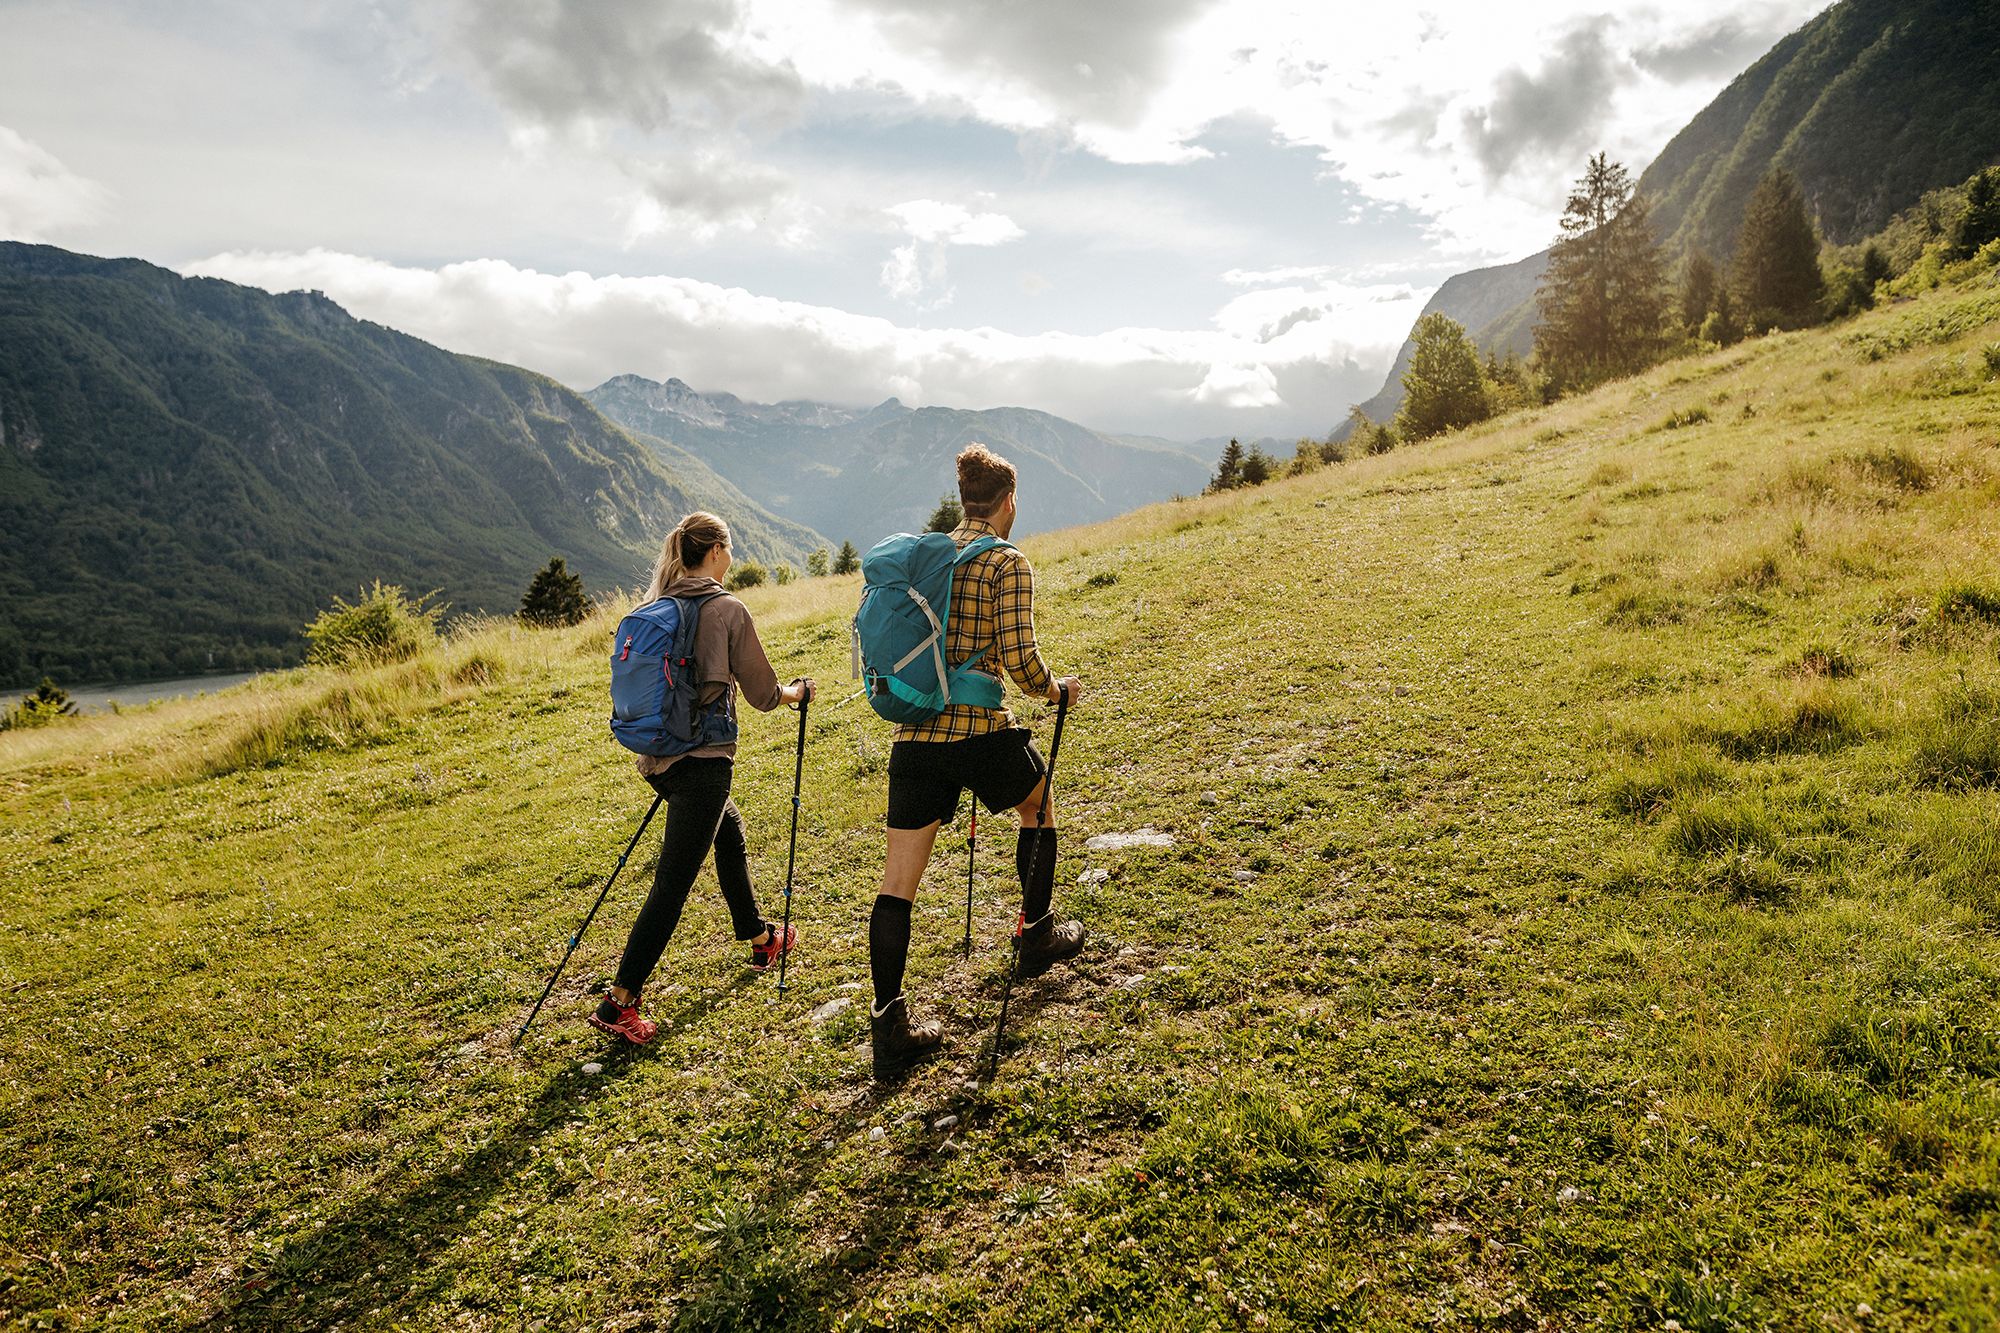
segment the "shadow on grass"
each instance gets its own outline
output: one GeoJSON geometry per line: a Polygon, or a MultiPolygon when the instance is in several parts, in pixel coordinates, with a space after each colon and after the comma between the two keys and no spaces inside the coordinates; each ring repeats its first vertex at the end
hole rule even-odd
{"type": "MultiPolygon", "coordinates": [[[[816,1129],[807,1148],[790,1156],[756,1193],[735,1208],[719,1212],[707,1229],[711,1245],[705,1280],[674,1312],[671,1328],[687,1331],[760,1329],[809,1331],[834,1328],[844,1312],[865,1304],[877,1292],[876,1276],[910,1249],[926,1216],[950,1203],[938,1200],[933,1178],[951,1160],[941,1143],[927,1133],[921,1143],[897,1142],[893,1168],[844,1184],[854,1221],[836,1249],[819,1248],[788,1219],[795,1205],[843,1145],[904,1092],[900,1083],[875,1085],[816,1129]]],[[[1057,985],[1047,978],[1017,983],[1009,1009],[999,1079],[1009,1076],[1005,1055],[1033,1044],[1032,1022],[1044,1008],[1069,998],[1076,983],[1066,977],[1057,985]]],[[[984,1087],[1004,972],[985,977],[968,989],[976,997],[969,1018],[984,1034],[972,1057],[984,1087]]],[[[986,1108],[979,1094],[961,1088],[934,1109],[976,1126],[986,1108]]]]}
{"type": "MultiPolygon", "coordinates": [[[[220,1305],[191,1323],[217,1328],[281,1328],[328,1327],[402,1304],[419,1284],[417,1275],[483,1215],[483,1206],[518,1175],[542,1135],[576,1115],[578,1088],[589,1080],[565,1060],[510,1122],[495,1128],[488,1141],[463,1159],[404,1185],[385,1174],[383,1186],[309,1236],[295,1239],[253,1273],[220,1305]]],[[[754,980],[748,975],[691,1001],[665,1018],[679,1031],[702,1019],[754,980]]],[[[604,1056],[605,1078],[614,1077],[649,1056],[635,1048],[621,1047],[604,1056]]]]}

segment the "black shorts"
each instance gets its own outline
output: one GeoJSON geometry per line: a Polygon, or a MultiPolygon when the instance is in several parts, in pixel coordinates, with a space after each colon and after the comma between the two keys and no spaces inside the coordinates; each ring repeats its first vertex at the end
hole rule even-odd
{"type": "Polygon", "coordinates": [[[966,788],[992,813],[1016,807],[1032,794],[1046,769],[1028,728],[1016,727],[949,742],[901,741],[892,744],[889,762],[887,827],[910,831],[955,818],[961,792],[966,788]]]}

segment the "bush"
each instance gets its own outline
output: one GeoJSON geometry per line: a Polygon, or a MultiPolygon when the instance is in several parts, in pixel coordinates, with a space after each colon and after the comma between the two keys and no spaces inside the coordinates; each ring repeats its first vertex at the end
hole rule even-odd
{"type": "Polygon", "coordinates": [[[447,609],[443,604],[430,604],[436,590],[412,599],[400,585],[384,585],[378,580],[352,604],[337,596],[332,607],[323,611],[301,631],[309,642],[307,660],[314,664],[337,665],[385,663],[407,660],[437,642],[437,625],[447,609]]]}
{"type": "Polygon", "coordinates": [[[732,591],[761,586],[767,581],[768,572],[764,566],[754,561],[745,561],[734,568],[728,577],[726,587],[732,591]]]}
{"type": "Polygon", "coordinates": [[[794,582],[798,576],[796,570],[788,563],[780,562],[772,567],[772,577],[774,582],[779,585],[785,585],[794,582]]]}
{"type": "Polygon", "coordinates": [[[588,615],[590,607],[580,576],[570,573],[563,558],[555,557],[535,575],[523,598],[517,617],[527,626],[544,628],[572,626],[579,623],[588,615]]]}
{"type": "Polygon", "coordinates": [[[807,574],[812,577],[824,577],[830,572],[830,554],[827,547],[822,546],[814,549],[809,555],[807,562],[807,574]]]}
{"type": "Polygon", "coordinates": [[[78,713],[77,706],[67,693],[49,677],[44,677],[33,694],[26,696],[12,707],[0,712],[0,731],[33,728],[47,725],[78,713]]]}

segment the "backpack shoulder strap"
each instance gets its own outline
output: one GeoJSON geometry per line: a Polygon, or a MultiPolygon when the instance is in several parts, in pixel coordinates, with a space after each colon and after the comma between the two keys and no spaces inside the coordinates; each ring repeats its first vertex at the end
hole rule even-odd
{"type": "Polygon", "coordinates": [[[1016,549],[1010,542],[996,536],[988,536],[978,537],[959,550],[953,561],[954,567],[962,565],[975,558],[992,550],[1003,548],[1010,550],[1016,549]]]}

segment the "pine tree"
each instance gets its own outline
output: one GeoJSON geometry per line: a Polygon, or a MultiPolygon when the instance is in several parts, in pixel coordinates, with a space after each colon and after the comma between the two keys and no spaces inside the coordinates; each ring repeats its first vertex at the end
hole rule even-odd
{"type": "Polygon", "coordinates": [[[926,531],[934,533],[950,533],[960,526],[963,516],[961,504],[956,496],[947,494],[940,497],[939,503],[927,523],[926,531]]]}
{"type": "Polygon", "coordinates": [[[1732,286],[1747,329],[1755,333],[1772,327],[1797,328],[1814,321],[1825,288],[1818,257],[1819,245],[1798,181],[1782,168],[1768,172],[1750,197],[1737,238],[1732,270],[1732,286]]]}
{"type": "Polygon", "coordinates": [[[836,575],[844,575],[857,572],[860,567],[860,557],[851,541],[843,541],[841,548],[833,563],[832,573],[836,575]]]}
{"type": "Polygon", "coordinates": [[[2000,237],[2000,167],[1989,167],[1973,177],[1968,186],[1966,204],[1953,229],[1950,257],[1955,260],[1971,259],[1987,242],[2000,237]]]}
{"type": "Polygon", "coordinates": [[[1679,314],[1684,329],[1691,335],[1697,334],[1710,314],[1715,311],[1719,284],[1716,266],[1706,253],[1696,250],[1689,255],[1684,265],[1679,300],[1679,314]]]}
{"type": "Polygon", "coordinates": [[[1537,298],[1541,319],[1534,332],[1537,357],[1559,387],[1586,385],[1650,365],[1661,349],[1667,301],[1662,265],[1645,198],[1634,194],[1627,170],[1601,153],[1591,158],[1568,199],[1537,298]]]}
{"type": "Polygon", "coordinates": [[[1271,478],[1275,471],[1275,460],[1258,445],[1251,448],[1243,458],[1241,469],[1241,484],[1245,486],[1254,486],[1263,484],[1271,478]]]}
{"type": "Polygon", "coordinates": [[[809,554],[807,562],[807,572],[810,577],[824,577],[829,573],[830,555],[826,547],[822,546],[816,548],[809,554]]]}
{"type": "Polygon", "coordinates": [[[1208,493],[1218,493],[1237,487],[1243,483],[1242,471],[1244,459],[1244,450],[1237,439],[1231,437],[1220,456],[1217,469],[1207,488],[1208,493]]]}
{"type": "Polygon", "coordinates": [[[558,627],[579,624],[590,611],[581,578],[567,571],[564,558],[556,557],[536,573],[522,599],[518,617],[524,624],[537,627],[558,627]]]}
{"type": "Polygon", "coordinates": [[[1461,325],[1439,311],[1422,316],[1411,335],[1414,344],[1410,368],[1402,378],[1406,396],[1397,420],[1398,432],[1406,439],[1418,440],[1475,423],[1490,414],[1488,400],[1475,349],[1461,325]]]}

